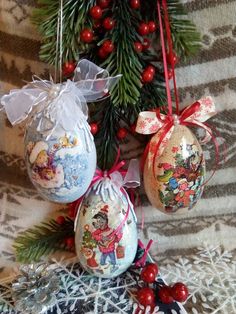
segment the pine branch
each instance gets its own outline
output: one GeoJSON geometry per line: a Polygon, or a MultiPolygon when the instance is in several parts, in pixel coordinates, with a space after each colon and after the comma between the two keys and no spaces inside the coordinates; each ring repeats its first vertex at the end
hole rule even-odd
{"type": "Polygon", "coordinates": [[[59,224],[53,219],[46,223],[46,222],[42,223],[19,234],[19,236],[17,237],[13,246],[16,252],[16,259],[20,262],[36,262],[40,260],[42,256],[45,256],[58,250],[65,250],[66,248],[64,241],[65,238],[74,236],[74,221],[67,217],[63,224],[59,224]]]}
{"type": "MultiPolygon", "coordinates": [[[[117,150],[119,146],[116,136],[116,134],[119,128],[120,121],[119,108],[115,107],[109,98],[99,104],[99,109],[96,108],[96,114],[93,114],[93,118],[95,121],[99,121],[99,131],[95,138],[96,146],[97,147],[98,165],[102,170],[108,169],[112,166],[115,160],[116,156],[117,150]]],[[[98,104],[95,105],[98,107],[98,104]]]]}
{"type": "MultiPolygon", "coordinates": [[[[106,67],[112,76],[119,74],[122,74],[119,84],[115,85],[111,92],[111,100],[115,106],[122,106],[124,109],[130,105],[135,105],[139,99],[142,85],[140,79],[142,70],[142,66],[139,58],[140,58],[134,47],[134,42],[140,40],[136,30],[140,19],[139,15],[133,10],[131,8],[128,1],[114,1],[113,6],[113,16],[116,22],[116,25],[109,36],[116,45],[116,49],[104,62],[102,66],[106,67]]],[[[105,39],[98,43],[101,44],[105,39]]]]}
{"type": "MultiPolygon", "coordinates": [[[[167,0],[168,9],[171,31],[173,43],[174,48],[179,58],[184,60],[188,57],[197,53],[201,46],[201,37],[199,32],[198,32],[194,23],[188,19],[187,13],[182,3],[178,0],[167,0]]],[[[157,11],[156,1],[144,1],[142,8],[142,15],[147,17],[148,20],[154,20],[158,22],[156,13],[157,11]]]]}
{"type": "Polygon", "coordinates": [[[168,0],[168,9],[170,21],[171,30],[173,42],[174,47],[178,56],[183,59],[197,53],[201,46],[201,38],[200,34],[197,30],[195,24],[189,20],[186,12],[182,4],[177,0],[168,0]]]}
{"type": "MultiPolygon", "coordinates": [[[[77,60],[78,58],[79,51],[84,51],[88,50],[88,45],[82,43],[79,39],[79,35],[82,29],[86,26],[90,26],[91,22],[88,18],[88,10],[95,2],[95,0],[89,0],[85,1],[81,0],[65,0],[63,7],[63,29],[62,48],[63,62],[70,60],[77,60]]],[[[38,27],[39,31],[43,37],[43,41],[40,52],[40,56],[41,60],[58,67],[58,63],[56,66],[56,49],[57,29],[59,5],[59,1],[45,0],[37,0],[40,7],[34,10],[32,20],[38,27]]]]}

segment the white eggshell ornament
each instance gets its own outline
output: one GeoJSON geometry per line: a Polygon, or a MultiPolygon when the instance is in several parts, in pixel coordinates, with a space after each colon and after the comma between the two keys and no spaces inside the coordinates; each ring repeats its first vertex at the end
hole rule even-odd
{"type": "MultiPolygon", "coordinates": [[[[80,129],[78,128],[66,131],[59,125],[47,140],[41,133],[37,131],[39,120],[37,119],[31,123],[26,132],[25,141],[25,159],[28,173],[32,182],[40,194],[45,198],[51,201],[63,203],[72,202],[82,196],[86,191],[93,177],[96,166],[96,151],[93,139],[88,126],[80,129]],[[88,142],[90,143],[88,147],[88,142]]],[[[85,120],[83,124],[88,124],[85,120]]]]}
{"type": "Polygon", "coordinates": [[[1,102],[12,125],[19,123],[29,118],[25,139],[25,156],[28,173],[31,180],[40,194],[45,198],[51,201],[63,203],[72,202],[82,196],[87,190],[95,172],[96,162],[96,152],[92,134],[89,126],[87,122],[88,116],[88,111],[87,102],[92,102],[101,98],[106,94],[109,88],[117,82],[120,76],[110,77],[108,72],[87,60],[83,59],[77,65],[73,79],[57,84],[52,81],[37,79],[24,86],[22,89],[12,90],[9,94],[2,97],[1,102]]]}
{"type": "Polygon", "coordinates": [[[157,157],[154,159],[156,146],[162,133],[161,130],[152,137],[149,150],[144,167],[144,182],[145,190],[149,200],[153,206],[166,213],[182,213],[191,209],[196,203],[201,196],[203,189],[203,184],[205,172],[205,164],[202,149],[196,137],[186,126],[180,125],[176,125],[169,139],[164,142],[164,148],[161,154],[157,153],[157,157]]]}
{"type": "Polygon", "coordinates": [[[89,190],[80,207],[75,227],[75,242],[77,255],[80,263],[85,270],[92,274],[100,277],[109,278],[115,277],[126,271],[132,263],[136,255],[138,240],[137,235],[136,218],[133,211],[133,207],[126,192],[116,185],[109,177],[101,179],[89,190]]]}

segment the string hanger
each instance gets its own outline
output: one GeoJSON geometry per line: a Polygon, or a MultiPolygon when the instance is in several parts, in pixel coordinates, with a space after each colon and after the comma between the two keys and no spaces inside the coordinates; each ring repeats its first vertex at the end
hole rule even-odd
{"type": "Polygon", "coordinates": [[[57,73],[59,69],[59,82],[62,83],[62,61],[63,49],[62,45],[63,31],[63,0],[59,0],[59,8],[57,22],[57,28],[56,47],[55,68],[54,73],[54,78],[55,84],[57,81],[57,73]],[[59,64],[59,68],[58,70],[58,66],[59,64]]]}
{"type": "Polygon", "coordinates": [[[174,62],[172,61],[173,55],[173,45],[171,36],[171,32],[169,18],[167,5],[166,0],[157,0],[157,7],[158,15],[160,26],[160,34],[162,51],[163,59],[164,72],[166,87],[167,97],[168,111],[168,115],[171,116],[173,115],[172,100],[171,95],[170,84],[168,76],[167,56],[167,50],[168,48],[168,53],[170,57],[171,63],[171,67],[173,75],[173,79],[174,91],[176,110],[176,114],[179,115],[179,100],[177,86],[176,82],[175,69],[174,62]],[[165,31],[167,42],[167,44],[165,40],[164,33],[163,21],[161,20],[164,19],[165,31]],[[162,18],[161,9],[162,8],[164,16],[162,18]]]}

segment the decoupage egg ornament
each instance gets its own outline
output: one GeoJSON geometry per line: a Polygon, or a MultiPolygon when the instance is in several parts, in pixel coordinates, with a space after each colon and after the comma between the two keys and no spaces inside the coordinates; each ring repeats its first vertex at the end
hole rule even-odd
{"type": "Polygon", "coordinates": [[[12,90],[9,94],[2,97],[1,102],[5,109],[9,120],[13,125],[29,118],[25,135],[25,158],[27,170],[30,178],[32,182],[40,194],[45,198],[51,201],[63,203],[72,202],[79,198],[85,193],[89,186],[93,177],[96,167],[96,152],[93,137],[90,131],[90,127],[87,121],[88,117],[88,111],[87,102],[91,102],[103,97],[107,93],[109,88],[116,83],[119,76],[115,77],[110,77],[107,71],[84,59],[79,62],[75,70],[75,74],[73,79],[57,84],[52,81],[40,80],[35,80],[18,90],[12,90]]]}
{"type": "MultiPolygon", "coordinates": [[[[172,212],[182,213],[192,208],[201,196],[203,189],[203,184],[205,172],[205,164],[202,149],[196,137],[186,126],[179,125],[174,128],[172,135],[166,143],[163,152],[154,159],[155,154],[152,148],[150,149],[147,156],[144,167],[144,185],[146,193],[152,205],[166,213],[174,213],[172,212]],[[153,162],[155,163],[153,169],[153,162]]],[[[151,140],[150,147],[155,147],[159,140],[162,133],[160,130],[151,140]]]]}
{"type": "Polygon", "coordinates": [[[122,176],[114,172],[111,176],[99,179],[97,183],[91,187],[81,203],[75,225],[75,242],[77,255],[80,263],[85,270],[92,274],[100,277],[109,278],[115,277],[126,271],[132,263],[136,254],[138,242],[137,233],[136,218],[133,210],[133,206],[128,195],[120,184],[122,181],[122,176]]]}
{"type": "Polygon", "coordinates": [[[58,126],[48,140],[37,130],[39,119],[35,119],[26,130],[25,141],[25,158],[28,174],[32,182],[42,196],[47,199],[55,202],[68,203],[80,198],[86,191],[92,180],[96,167],[96,148],[86,120],[84,122],[84,128],[71,130],[66,130],[60,126],[58,126]]]}
{"type": "Polygon", "coordinates": [[[206,136],[203,142],[213,138],[211,129],[203,122],[216,114],[214,103],[211,97],[206,97],[187,107],[178,115],[163,115],[159,111],[155,112],[148,111],[140,113],[137,124],[136,131],[142,134],[155,134],[151,139],[145,151],[143,167],[143,175],[145,191],[150,202],[154,207],[166,213],[183,213],[191,209],[200,198],[203,191],[205,179],[205,163],[202,148],[196,137],[187,126],[194,126],[201,127],[206,130],[206,136]]]}

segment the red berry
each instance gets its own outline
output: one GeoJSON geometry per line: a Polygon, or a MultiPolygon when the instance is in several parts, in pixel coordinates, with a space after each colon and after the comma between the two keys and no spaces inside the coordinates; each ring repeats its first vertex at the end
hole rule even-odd
{"type": "Polygon", "coordinates": [[[68,248],[72,248],[74,245],[75,244],[74,237],[68,237],[70,238],[66,238],[65,243],[66,241],[66,245],[68,248]]]}
{"type": "Polygon", "coordinates": [[[56,222],[61,225],[65,222],[65,220],[64,216],[59,216],[56,218],[56,222]]]}
{"type": "Polygon", "coordinates": [[[100,19],[102,16],[102,11],[101,7],[96,5],[96,6],[91,7],[89,13],[90,11],[90,16],[94,19],[100,19]]]}
{"type": "Polygon", "coordinates": [[[128,132],[126,128],[120,128],[117,133],[118,140],[119,139],[123,139],[127,136],[128,132]]]}
{"type": "Polygon", "coordinates": [[[142,74],[142,79],[143,83],[149,83],[153,80],[154,76],[152,72],[146,69],[145,69],[142,74]]]}
{"type": "Polygon", "coordinates": [[[107,8],[109,5],[111,1],[112,0],[97,0],[97,4],[102,8],[107,8]]]}
{"type": "Polygon", "coordinates": [[[149,21],[148,24],[149,28],[149,32],[152,33],[156,31],[157,27],[156,23],[153,21],[149,21]]]}
{"type": "Polygon", "coordinates": [[[67,61],[69,62],[64,63],[62,71],[64,76],[68,76],[72,75],[76,66],[76,63],[72,61],[67,61]]]}
{"type": "Polygon", "coordinates": [[[172,54],[168,53],[167,56],[167,62],[169,65],[173,65],[171,64],[176,65],[178,62],[178,58],[176,54],[175,53],[174,51],[172,54]]]}
{"type": "Polygon", "coordinates": [[[157,264],[153,263],[150,263],[146,265],[145,266],[144,268],[154,272],[156,277],[158,274],[158,268],[157,264]]]}
{"type": "Polygon", "coordinates": [[[147,66],[146,70],[150,71],[154,76],[155,72],[156,71],[154,66],[152,65],[148,65],[150,66],[147,66]]]}
{"type": "Polygon", "coordinates": [[[149,28],[148,24],[147,24],[143,22],[139,25],[138,29],[138,33],[142,36],[146,36],[145,35],[149,34],[149,28]]]}
{"type": "Polygon", "coordinates": [[[145,50],[149,49],[151,45],[151,41],[147,38],[144,38],[142,46],[143,50],[145,50]]]}
{"type": "Polygon", "coordinates": [[[130,4],[131,8],[135,9],[139,9],[140,7],[140,0],[130,0],[130,4]]]}
{"type": "Polygon", "coordinates": [[[156,276],[156,272],[150,269],[147,269],[145,266],[142,270],[141,275],[140,275],[142,280],[147,283],[151,283],[155,282],[156,276]]]}
{"type": "Polygon", "coordinates": [[[173,302],[174,300],[171,294],[171,288],[167,286],[164,286],[160,288],[158,292],[158,296],[161,302],[167,304],[169,304],[173,302]]]}
{"type": "Polygon", "coordinates": [[[137,53],[138,52],[142,52],[143,48],[143,46],[141,42],[134,42],[134,47],[137,53]]]}
{"type": "Polygon", "coordinates": [[[111,40],[105,40],[102,45],[102,49],[105,51],[103,52],[110,53],[114,50],[114,45],[111,40]]]}
{"type": "Polygon", "coordinates": [[[95,135],[98,131],[98,124],[96,123],[91,123],[90,126],[90,130],[93,135],[95,135]]]}
{"type": "Polygon", "coordinates": [[[138,290],[137,295],[137,299],[140,304],[144,306],[152,305],[154,303],[155,299],[155,295],[153,289],[152,289],[148,287],[145,287],[138,290]]]}
{"type": "Polygon", "coordinates": [[[106,30],[110,30],[114,28],[115,24],[115,21],[110,17],[108,17],[104,19],[103,22],[103,26],[106,30]]]}
{"type": "Polygon", "coordinates": [[[98,51],[98,55],[101,59],[105,59],[108,55],[108,53],[104,51],[102,47],[100,47],[98,51]]]}
{"type": "Polygon", "coordinates": [[[173,71],[170,67],[170,69],[168,69],[168,78],[169,80],[173,78],[173,71]]]}
{"type": "Polygon", "coordinates": [[[93,31],[91,29],[85,28],[87,29],[82,30],[80,34],[80,37],[81,41],[85,42],[86,43],[90,43],[93,39],[93,31]]]}
{"type": "Polygon", "coordinates": [[[185,302],[187,300],[188,294],[188,289],[186,285],[180,282],[176,282],[171,288],[171,294],[175,301],[176,300],[178,302],[185,302]]]}

